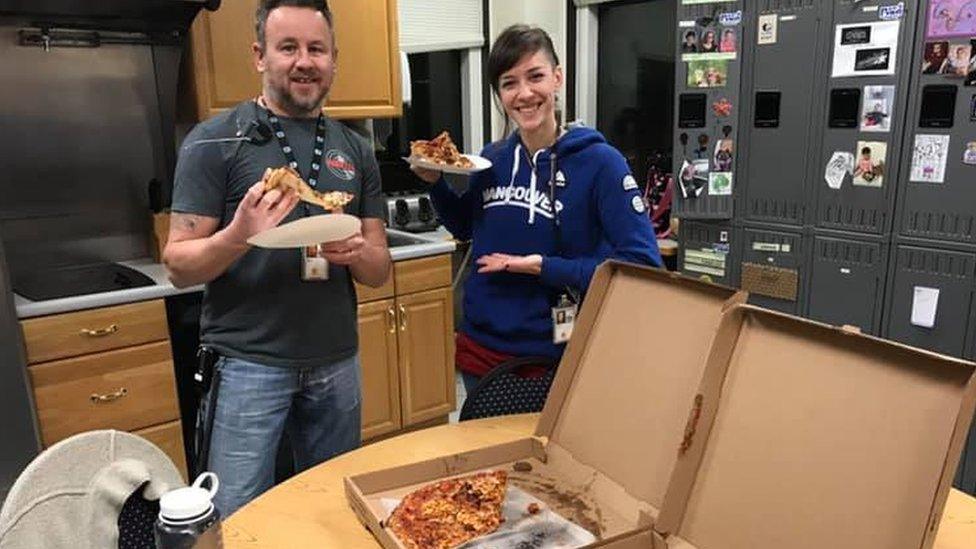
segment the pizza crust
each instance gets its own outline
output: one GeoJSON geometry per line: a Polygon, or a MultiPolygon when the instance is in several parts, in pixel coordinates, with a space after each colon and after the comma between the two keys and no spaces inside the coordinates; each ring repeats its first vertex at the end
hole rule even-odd
{"type": "Polygon", "coordinates": [[[309,186],[294,169],[286,166],[271,170],[264,176],[264,191],[267,192],[276,188],[291,189],[295,191],[300,199],[306,202],[320,206],[328,211],[341,212],[343,207],[351,201],[354,196],[350,193],[339,191],[322,192],[316,191],[309,186]]]}

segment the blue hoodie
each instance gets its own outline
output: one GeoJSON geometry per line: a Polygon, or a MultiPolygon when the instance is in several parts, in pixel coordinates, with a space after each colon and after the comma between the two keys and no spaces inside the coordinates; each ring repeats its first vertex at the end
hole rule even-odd
{"type": "Polygon", "coordinates": [[[472,240],[472,260],[491,253],[519,255],[542,254],[541,276],[505,272],[479,274],[475,264],[465,285],[462,332],[489,349],[518,356],[537,355],[560,358],[564,345],[554,344],[551,310],[562,294],[584,295],[596,267],[608,258],[660,267],[661,261],[656,240],[637,185],[623,156],[594,129],[576,127],[563,134],[551,149],[541,149],[531,159],[517,132],[507,140],[487,146],[481,154],[492,161],[492,168],[471,176],[468,190],[459,196],[442,179],[432,187],[430,197],[444,225],[457,239],[472,240]],[[554,155],[556,168],[554,192],[556,217],[550,200],[550,176],[554,155]],[[557,237],[556,216],[559,222],[557,237]]]}

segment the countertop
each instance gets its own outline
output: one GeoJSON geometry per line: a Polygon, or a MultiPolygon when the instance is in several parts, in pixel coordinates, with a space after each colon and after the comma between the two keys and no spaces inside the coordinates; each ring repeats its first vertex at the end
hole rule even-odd
{"type": "MultiPolygon", "coordinates": [[[[154,281],[156,285],[143,287],[41,301],[31,301],[14,293],[14,302],[18,318],[23,319],[40,316],[155,299],[173,295],[202,291],[203,285],[194,286],[178,289],[169,281],[164,267],[150,258],[119,262],[144,274],[154,281]]],[[[417,242],[391,246],[390,251],[393,261],[398,261],[454,252],[456,246],[449,233],[442,230],[419,234],[414,234],[388,229],[388,235],[401,240],[413,240],[417,242]]]]}

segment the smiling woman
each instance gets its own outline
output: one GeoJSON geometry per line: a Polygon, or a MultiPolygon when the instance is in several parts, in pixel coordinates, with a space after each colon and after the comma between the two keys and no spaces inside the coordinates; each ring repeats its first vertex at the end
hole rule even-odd
{"type": "Polygon", "coordinates": [[[507,117],[518,129],[505,139],[490,145],[481,153],[493,166],[472,176],[467,190],[459,196],[450,188],[438,171],[413,167],[418,176],[433,185],[430,195],[443,223],[457,239],[471,240],[477,271],[468,277],[464,290],[464,315],[457,338],[456,360],[470,391],[480,378],[501,363],[515,357],[539,356],[558,361],[571,328],[559,322],[585,293],[596,266],[607,258],[660,266],[660,257],[639,189],[622,156],[595,130],[579,126],[561,130],[556,117],[556,93],[564,77],[550,37],[541,29],[517,24],[501,32],[490,52],[486,75],[507,117]]]}

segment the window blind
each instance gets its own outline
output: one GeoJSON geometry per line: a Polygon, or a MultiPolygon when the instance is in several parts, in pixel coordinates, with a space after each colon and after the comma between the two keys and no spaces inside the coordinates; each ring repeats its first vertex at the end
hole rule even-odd
{"type": "Polygon", "coordinates": [[[407,53],[414,53],[478,47],[484,45],[482,4],[481,0],[398,0],[400,49],[407,53]]]}

